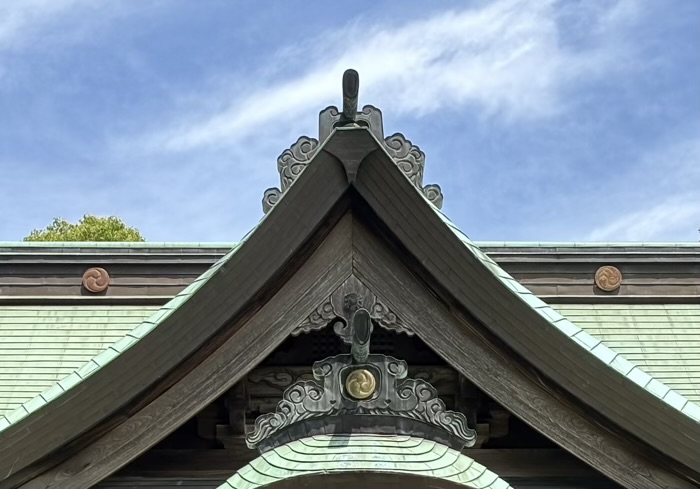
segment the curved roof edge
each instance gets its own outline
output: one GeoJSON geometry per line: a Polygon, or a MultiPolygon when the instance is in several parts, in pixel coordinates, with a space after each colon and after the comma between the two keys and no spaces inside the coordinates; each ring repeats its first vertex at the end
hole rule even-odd
{"type": "Polygon", "coordinates": [[[326,477],[345,472],[403,474],[448,482],[453,486],[471,489],[512,489],[508,483],[482,465],[458,451],[436,442],[409,436],[357,434],[353,435],[321,435],[296,440],[266,452],[239,470],[217,489],[250,489],[272,485],[288,479],[317,475],[326,477]]]}
{"type": "MultiPolygon", "coordinates": [[[[527,306],[538,313],[549,325],[557,329],[590,354],[591,358],[601,362],[624,377],[632,381],[640,387],[663,401],[674,410],[700,424],[700,406],[667,386],[644,371],[607,346],[599,339],[590,334],[560,314],[522,285],[485,253],[438,208],[423,194],[410,185],[414,190],[413,194],[419,196],[463,244],[468,251],[490,271],[492,275],[504,285],[527,306]]],[[[672,246],[700,247],[697,243],[676,244],[672,246]]],[[[569,246],[576,247],[588,246],[581,243],[570,243],[569,246]]],[[[606,246],[625,246],[621,243],[605,243],[606,246]]],[[[480,246],[494,246],[493,242],[481,242],[480,246]]],[[[391,160],[391,156],[382,148],[383,155],[391,160]]],[[[399,174],[409,181],[403,172],[399,171],[394,174],[399,174]]],[[[531,246],[535,243],[523,243],[522,246],[531,246]]],[[[590,243],[590,246],[598,246],[603,243],[590,243]]],[[[553,246],[544,242],[538,246],[553,246]]],[[[658,243],[657,246],[667,246],[667,243],[658,243]]],[[[650,242],[642,245],[652,245],[650,242]]]]}
{"type": "Polygon", "coordinates": [[[100,370],[155,329],[169,316],[180,307],[226,263],[230,260],[240,246],[253,231],[250,231],[247,236],[188,286],[119,340],[105,349],[83,365],[62,379],[52,386],[5,415],[0,415],[0,433],[38,409],[55,400],[60,398],[63,394],[100,370]]]}
{"type": "Polygon", "coordinates": [[[700,448],[700,407],[657,381],[555,311],[515,280],[481,250],[441,212],[415,188],[386,151],[377,151],[368,157],[360,168],[355,186],[358,192],[395,237],[418,262],[437,285],[490,331],[537,369],[575,397],[619,427],[693,471],[698,471],[696,454],[700,448]],[[678,433],[673,437],[668,436],[669,430],[678,433]]]}
{"type": "MultiPolygon", "coordinates": [[[[143,392],[173,369],[181,359],[192,354],[246,307],[285,266],[298,267],[302,262],[291,258],[307,257],[321,241],[310,241],[316,228],[334,209],[349,204],[341,199],[350,186],[343,167],[334,155],[320,150],[314,157],[324,160],[303,172],[281,201],[277,212],[268,213],[240,243],[185,289],[129,334],[64,379],[56,386],[25,403],[17,410],[2,419],[0,451],[0,467],[3,479],[31,477],[27,467],[88,430],[143,392]],[[191,325],[205,310],[213,318],[193,329],[191,325]],[[140,360],[150,358],[150,369],[139,369],[140,360]],[[101,385],[99,379],[108,374],[113,382],[101,385]],[[43,437],[46,441],[41,444],[31,443],[34,437],[43,437]],[[299,207],[305,208],[305,219],[299,221],[299,207]],[[241,281],[247,285],[240,288],[241,281]]],[[[337,212],[331,219],[341,217],[337,212]]]]}
{"type": "Polygon", "coordinates": [[[436,213],[473,255],[489,269],[495,277],[516,295],[526,304],[546,320],[550,325],[563,333],[579,346],[589,352],[594,359],[602,362],[606,365],[662,400],[672,408],[700,424],[700,405],[696,404],[667,386],[647,373],[643,369],[629,361],[621,354],[608,347],[599,339],[590,334],[556,311],[511,276],[486,254],[463,232],[455,225],[438,209],[432,206],[436,213]]]}

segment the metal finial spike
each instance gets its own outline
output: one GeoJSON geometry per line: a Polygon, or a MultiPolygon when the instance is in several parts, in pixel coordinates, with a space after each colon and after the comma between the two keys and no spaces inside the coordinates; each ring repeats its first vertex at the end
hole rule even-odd
{"type": "Polygon", "coordinates": [[[351,351],[353,358],[356,363],[366,363],[369,354],[370,340],[373,327],[369,312],[365,309],[361,308],[356,311],[352,318],[352,325],[353,331],[351,351]]]}
{"type": "Polygon", "coordinates": [[[342,84],[343,96],[343,109],[342,111],[343,119],[347,121],[355,121],[357,114],[359,87],[359,76],[358,72],[352,69],[349,69],[344,72],[342,84]]]}

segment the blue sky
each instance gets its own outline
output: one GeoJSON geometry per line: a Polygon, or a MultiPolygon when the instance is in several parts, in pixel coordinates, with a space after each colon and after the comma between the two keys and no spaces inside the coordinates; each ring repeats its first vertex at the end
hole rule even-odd
{"type": "Polygon", "coordinates": [[[120,216],[152,241],[237,241],[260,220],[262,191],[278,184],[276,157],[302,134],[316,136],[318,111],[339,101],[342,70],[353,66],[361,73],[360,104],[374,104],[384,111],[385,133],[402,132],[427,153],[425,182],[443,186],[445,213],[473,239],[520,241],[697,241],[700,212],[700,2],[688,0],[425,2],[226,1],[222,0],[170,1],[6,0],[0,8],[0,240],[17,240],[59,216],[75,221],[86,213],[120,216]]]}

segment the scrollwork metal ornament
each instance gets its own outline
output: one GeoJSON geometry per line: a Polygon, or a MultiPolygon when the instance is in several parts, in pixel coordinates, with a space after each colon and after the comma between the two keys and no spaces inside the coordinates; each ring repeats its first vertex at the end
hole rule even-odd
{"type": "Polygon", "coordinates": [[[290,148],[285,150],[277,159],[278,171],[280,175],[280,181],[281,189],[275,188],[267,189],[264,194],[263,201],[263,210],[265,214],[270,211],[279,200],[284,193],[298,177],[309,163],[317,151],[319,143],[317,139],[301,136],[290,148]]]}
{"type": "Polygon", "coordinates": [[[355,70],[346,70],[343,76],[343,105],[341,111],[335,106],[330,106],[319,113],[319,140],[304,136],[281,154],[277,160],[281,183],[280,188],[271,188],[266,190],[263,197],[263,210],[266,214],[274,207],[288,188],[304,170],[318,150],[319,144],[324,142],[338,126],[366,127],[384,147],[396,164],[423,195],[430,202],[438,208],[442,207],[443,195],[439,186],[435,184],[423,186],[423,175],[425,164],[425,154],[401,134],[397,133],[384,138],[383,119],[381,110],[371,105],[365,105],[361,111],[357,111],[359,92],[359,76],[355,70]]]}
{"type": "Polygon", "coordinates": [[[409,434],[435,440],[458,449],[475,444],[476,432],[469,428],[464,414],[447,410],[435,387],[423,379],[407,379],[408,368],[406,362],[389,356],[368,353],[372,326],[369,310],[358,308],[351,317],[352,353],[333,356],[315,363],[312,368],[314,380],[298,381],[286,389],[274,412],[259,416],[255,421],[254,430],[246,436],[247,446],[265,451],[295,439],[322,433],[364,432],[409,434]]]}
{"type": "Polygon", "coordinates": [[[415,145],[402,134],[397,133],[387,137],[384,141],[385,148],[396,164],[409,179],[427,199],[429,201],[438,208],[442,208],[443,196],[440,187],[434,184],[423,186],[423,176],[425,164],[425,153],[419,147],[415,145]]]}

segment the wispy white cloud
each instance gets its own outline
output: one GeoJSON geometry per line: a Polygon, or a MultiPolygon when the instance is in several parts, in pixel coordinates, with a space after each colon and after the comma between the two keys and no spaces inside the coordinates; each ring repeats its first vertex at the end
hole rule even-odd
{"type": "Polygon", "coordinates": [[[675,239],[679,241],[690,240],[697,240],[697,231],[700,226],[700,138],[694,135],[673,141],[641,158],[636,164],[630,165],[631,172],[620,176],[617,182],[609,182],[609,187],[614,190],[608,203],[613,204],[601,210],[608,215],[607,222],[592,230],[588,236],[589,241],[643,241],[675,239]]]}
{"type": "MultiPolygon", "coordinates": [[[[498,116],[508,120],[530,120],[554,115],[566,107],[566,88],[590,80],[615,68],[614,60],[620,55],[610,36],[600,35],[601,42],[581,49],[566,48],[561,42],[562,28],[558,23],[559,3],[549,1],[535,2],[506,0],[493,3],[479,9],[457,10],[435,14],[431,17],[398,25],[382,24],[367,25],[351,24],[324,35],[315,43],[319,48],[301,46],[308,69],[291,78],[252,80],[247,85],[257,88],[242,92],[208,93],[194,101],[196,107],[212,107],[212,100],[231,100],[226,108],[204,114],[190,105],[165,128],[159,125],[146,129],[144,138],[129,138],[129,146],[139,145],[158,150],[182,151],[237,143],[281,115],[307,113],[336,100],[340,75],[345,68],[354,66],[361,74],[362,101],[381,100],[382,108],[398,115],[410,114],[423,115],[444,108],[472,105],[485,117],[498,116]]],[[[601,32],[613,31],[626,15],[626,11],[621,8],[604,10],[593,21],[601,32]]]]}
{"type": "Polygon", "coordinates": [[[641,210],[632,211],[619,217],[590,233],[589,237],[591,241],[652,241],[672,235],[688,237],[682,241],[688,240],[692,236],[697,236],[697,230],[700,226],[700,203],[696,193],[672,197],[659,203],[642,206],[641,210]]]}
{"type": "Polygon", "coordinates": [[[163,6],[162,0],[147,0],[136,2],[129,2],[122,0],[116,0],[108,2],[97,2],[89,0],[9,0],[0,2],[0,53],[15,52],[42,47],[54,52],[62,44],[72,44],[100,37],[95,35],[105,24],[119,18],[137,13],[147,14],[163,6]]]}
{"type": "Polygon", "coordinates": [[[89,7],[95,3],[87,0],[22,0],[18,1],[8,1],[0,3],[0,51],[13,51],[21,49],[41,38],[42,33],[48,26],[59,24],[68,15],[82,9],[89,7]]]}

